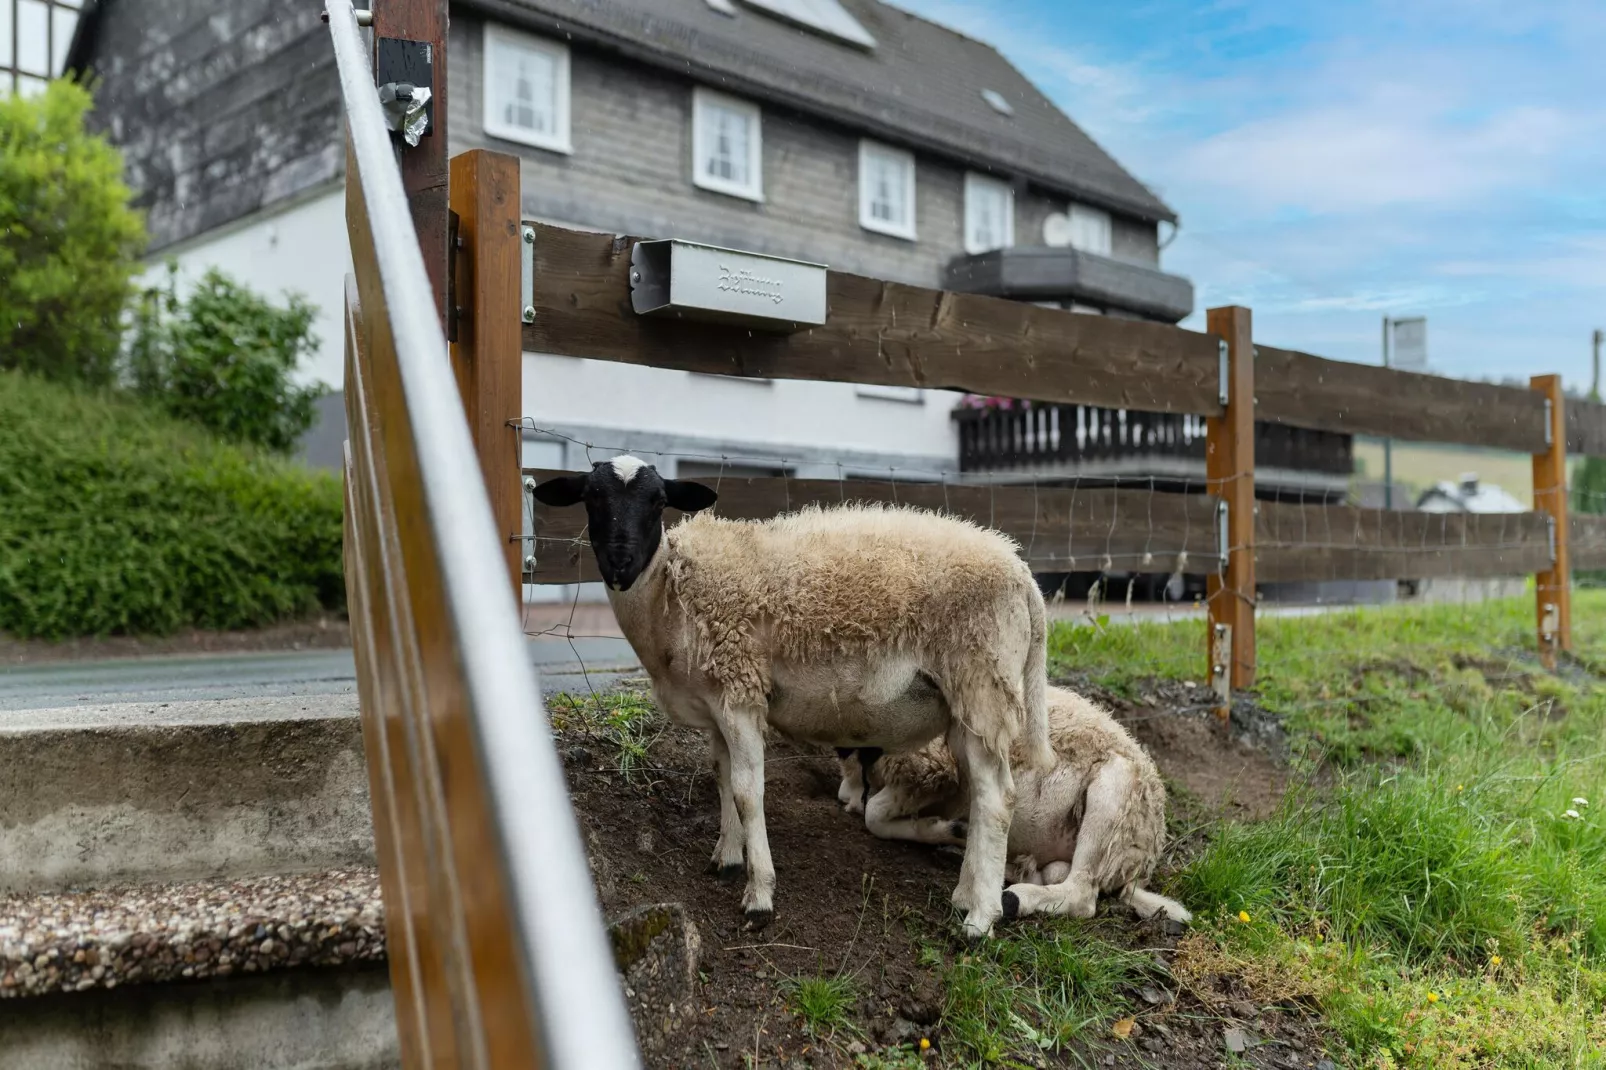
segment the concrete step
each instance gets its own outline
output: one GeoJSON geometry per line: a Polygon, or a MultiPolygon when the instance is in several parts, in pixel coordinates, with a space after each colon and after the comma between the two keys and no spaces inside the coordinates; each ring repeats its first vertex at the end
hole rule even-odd
{"type": "Polygon", "coordinates": [[[0,1070],[86,1070],[90,1068],[216,1070],[240,1068],[366,1070],[399,1066],[394,1014],[384,962],[383,914],[377,874],[370,868],[294,876],[111,887],[87,891],[16,894],[0,898],[0,1070]]]}
{"type": "Polygon", "coordinates": [[[0,722],[0,893],[48,891],[82,886],[310,872],[373,865],[373,839],[356,696],[344,695],[93,705],[10,711],[0,722]]]}

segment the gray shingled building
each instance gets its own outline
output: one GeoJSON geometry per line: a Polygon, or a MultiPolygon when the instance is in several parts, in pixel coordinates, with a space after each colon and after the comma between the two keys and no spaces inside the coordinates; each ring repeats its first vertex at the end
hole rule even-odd
{"type": "MultiPolygon", "coordinates": [[[[526,214],[570,226],[692,239],[786,255],[898,281],[972,289],[1104,313],[1176,321],[1192,311],[1192,285],[1159,269],[1160,229],[1176,216],[990,46],[874,0],[470,0],[452,5],[447,92],[453,153],[480,145],[521,155],[526,214]]],[[[346,254],[337,213],[342,165],[340,119],[331,54],[316,4],[262,0],[91,0],[67,62],[98,77],[97,120],[126,154],[129,179],[149,214],[153,257],[175,256],[187,270],[215,263],[263,289],[300,288],[323,308],[320,376],[338,386],[338,283],[346,254]]],[[[527,376],[533,422],[583,442],[733,459],[791,472],[935,472],[956,464],[952,394],[793,383],[749,384],[531,355],[527,376]]],[[[532,456],[574,464],[577,446],[533,435],[532,456]]]]}

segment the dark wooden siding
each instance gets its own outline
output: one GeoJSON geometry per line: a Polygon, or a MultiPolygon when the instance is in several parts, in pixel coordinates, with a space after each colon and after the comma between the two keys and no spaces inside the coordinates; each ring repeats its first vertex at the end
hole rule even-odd
{"type": "Polygon", "coordinates": [[[333,56],[317,2],[295,0],[100,0],[94,31],[73,60],[97,79],[94,121],[124,153],[127,178],[147,214],[153,253],[325,183],[342,173],[341,118],[333,56]]]}

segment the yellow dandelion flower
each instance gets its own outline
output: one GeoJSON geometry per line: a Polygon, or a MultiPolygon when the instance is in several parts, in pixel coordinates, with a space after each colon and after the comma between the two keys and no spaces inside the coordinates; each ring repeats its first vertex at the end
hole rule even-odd
{"type": "Polygon", "coordinates": [[[929,1050],[931,1046],[931,1042],[928,1038],[922,1037],[919,1043],[920,1050],[923,1052],[929,1050]]]}
{"type": "Polygon", "coordinates": [[[1464,785],[1458,784],[1455,789],[1458,793],[1464,791],[1464,785]]]}
{"type": "Polygon", "coordinates": [[[1242,923],[1250,923],[1251,918],[1247,911],[1241,910],[1238,914],[1238,920],[1242,923]]]}
{"type": "Polygon", "coordinates": [[[1437,993],[1431,991],[1427,993],[1427,1000],[1431,1003],[1436,1003],[1439,1001],[1439,997],[1437,993]]]}
{"type": "Polygon", "coordinates": [[[1490,965],[1497,967],[1501,965],[1503,961],[1502,957],[1499,955],[1493,955],[1490,959],[1490,965]]]}

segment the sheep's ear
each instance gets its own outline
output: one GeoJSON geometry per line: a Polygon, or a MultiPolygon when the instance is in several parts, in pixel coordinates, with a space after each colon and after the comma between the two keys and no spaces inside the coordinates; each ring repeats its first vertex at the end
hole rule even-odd
{"type": "Polygon", "coordinates": [[[546,505],[558,507],[569,506],[581,503],[589,473],[571,475],[553,478],[536,486],[532,492],[536,500],[546,505]]]}
{"type": "Polygon", "coordinates": [[[715,491],[699,483],[679,480],[666,480],[665,485],[667,505],[683,512],[694,512],[711,507],[718,499],[715,491]]]}

